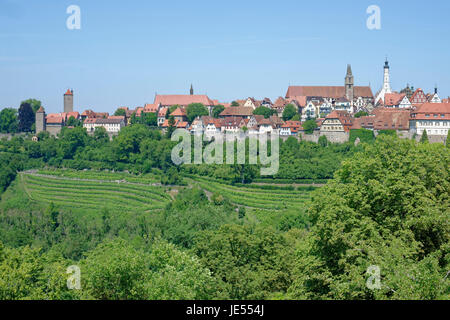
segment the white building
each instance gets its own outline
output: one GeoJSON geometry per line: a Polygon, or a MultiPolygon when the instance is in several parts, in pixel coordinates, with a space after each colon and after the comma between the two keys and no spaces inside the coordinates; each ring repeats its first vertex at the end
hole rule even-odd
{"type": "Polygon", "coordinates": [[[424,103],[421,107],[411,113],[410,124],[410,130],[418,135],[422,135],[425,130],[427,131],[427,135],[442,136],[447,136],[448,132],[450,129],[450,103],[424,103]]]}
{"type": "Polygon", "coordinates": [[[123,127],[125,127],[125,121],[123,117],[116,117],[112,118],[109,118],[105,119],[101,118],[87,118],[84,122],[82,127],[86,128],[88,133],[93,133],[97,127],[104,127],[107,132],[113,134],[118,134],[123,127]]]}

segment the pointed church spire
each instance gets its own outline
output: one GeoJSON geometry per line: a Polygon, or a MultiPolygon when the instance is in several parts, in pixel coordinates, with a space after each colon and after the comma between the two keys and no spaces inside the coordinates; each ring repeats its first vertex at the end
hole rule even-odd
{"type": "Polygon", "coordinates": [[[351,66],[352,65],[348,64],[347,69],[347,76],[352,76],[352,71],[351,66]]]}
{"type": "Polygon", "coordinates": [[[191,83],[190,91],[190,95],[194,95],[194,91],[193,86],[191,83]]]}

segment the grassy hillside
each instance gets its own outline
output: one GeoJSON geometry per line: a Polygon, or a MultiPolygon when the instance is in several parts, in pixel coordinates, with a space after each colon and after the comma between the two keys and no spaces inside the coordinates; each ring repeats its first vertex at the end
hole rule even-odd
{"type": "Polygon", "coordinates": [[[37,174],[21,173],[19,176],[19,181],[27,195],[33,201],[45,205],[47,205],[52,202],[60,208],[86,212],[87,211],[99,211],[99,209],[106,208],[111,211],[122,212],[149,212],[156,209],[162,209],[171,200],[171,196],[164,187],[151,186],[146,178],[138,182],[128,182],[122,177],[120,181],[113,181],[118,177],[114,174],[98,173],[98,176],[92,173],[78,172],[78,177],[72,172],[55,171],[51,172],[38,172],[37,174]],[[70,177],[63,176],[68,174],[70,177]]]}

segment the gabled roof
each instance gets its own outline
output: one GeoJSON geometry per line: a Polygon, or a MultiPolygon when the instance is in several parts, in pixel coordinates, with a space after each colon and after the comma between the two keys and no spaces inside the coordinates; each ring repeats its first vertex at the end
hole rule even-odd
{"type": "Polygon", "coordinates": [[[178,117],[184,117],[186,116],[186,112],[184,108],[178,107],[180,108],[178,108],[171,113],[170,115],[178,117]]]}
{"type": "Polygon", "coordinates": [[[373,130],[409,130],[409,125],[410,111],[408,110],[397,109],[385,108],[378,108],[373,111],[375,117],[364,117],[362,121],[373,121],[373,130]]]}
{"type": "Polygon", "coordinates": [[[47,117],[46,119],[46,123],[49,124],[61,124],[61,126],[64,122],[64,118],[60,116],[54,116],[50,117],[47,117]]]}
{"type": "Polygon", "coordinates": [[[164,107],[160,109],[158,113],[158,117],[165,117],[169,109],[166,107],[164,107]]]}
{"type": "Polygon", "coordinates": [[[206,106],[213,106],[214,102],[205,95],[156,95],[154,102],[155,105],[170,106],[175,105],[186,106],[193,103],[201,103],[206,106]]]}
{"type": "Polygon", "coordinates": [[[417,109],[411,112],[411,118],[418,120],[433,120],[435,115],[437,115],[437,119],[444,120],[450,120],[450,103],[432,103],[428,102],[423,104],[417,109]],[[444,117],[441,116],[444,115],[444,117]]]}
{"type": "Polygon", "coordinates": [[[68,89],[65,94],[66,95],[73,95],[73,92],[69,89],[68,89]]]}
{"type": "Polygon", "coordinates": [[[159,104],[146,104],[144,107],[144,108],[143,112],[148,113],[154,113],[158,112],[159,104]]]}
{"type": "Polygon", "coordinates": [[[406,94],[402,93],[386,93],[385,95],[385,99],[384,104],[387,106],[396,106],[400,104],[406,96],[406,94]]]}
{"type": "MultiPolygon", "coordinates": [[[[290,86],[286,94],[286,98],[297,96],[312,96],[332,98],[336,99],[345,96],[345,86],[290,86]]],[[[368,86],[354,86],[354,97],[368,97],[373,98],[373,94],[371,88],[368,86]]]]}
{"type": "Polygon", "coordinates": [[[294,102],[295,103],[299,106],[301,107],[305,107],[307,103],[307,97],[305,96],[295,96],[288,98],[288,102],[290,103],[294,102]]]}
{"type": "Polygon", "coordinates": [[[253,108],[251,107],[228,107],[219,115],[222,117],[242,116],[249,116],[253,115],[253,108]]]}

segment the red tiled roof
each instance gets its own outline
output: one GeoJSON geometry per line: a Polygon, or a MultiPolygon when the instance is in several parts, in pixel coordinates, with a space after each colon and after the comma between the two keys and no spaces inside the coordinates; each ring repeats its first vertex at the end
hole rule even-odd
{"type": "Polygon", "coordinates": [[[186,110],[185,112],[184,108],[178,108],[172,112],[171,115],[173,116],[182,117],[186,116],[186,110]]]}
{"type": "Polygon", "coordinates": [[[411,113],[411,119],[420,120],[431,120],[435,119],[446,120],[450,120],[450,103],[424,103],[417,109],[411,113]]]}
{"type": "Polygon", "coordinates": [[[214,105],[214,101],[210,100],[208,96],[204,95],[156,95],[154,102],[155,105],[170,106],[175,105],[186,106],[193,103],[201,103],[206,106],[210,106],[214,105]]]}
{"type": "Polygon", "coordinates": [[[146,113],[154,113],[158,112],[158,110],[159,104],[146,104],[143,111],[146,113]]]}
{"type": "Polygon", "coordinates": [[[54,116],[52,117],[47,117],[46,119],[46,123],[49,124],[63,124],[64,122],[64,118],[60,116],[54,116]]]}
{"type": "Polygon", "coordinates": [[[65,94],[66,95],[73,95],[73,92],[69,89],[68,89],[65,94]]]}
{"type": "Polygon", "coordinates": [[[307,103],[307,97],[305,96],[294,96],[289,98],[288,99],[288,100],[291,104],[291,102],[295,102],[301,107],[305,107],[307,103]]]}
{"type": "Polygon", "coordinates": [[[253,108],[251,107],[228,107],[230,108],[226,108],[220,115],[221,117],[240,116],[249,116],[253,115],[253,108]]]}
{"type": "Polygon", "coordinates": [[[125,116],[109,116],[108,119],[112,119],[125,120],[125,116]]]}
{"type": "Polygon", "coordinates": [[[397,93],[386,93],[385,95],[385,99],[384,104],[387,106],[395,106],[400,104],[406,95],[407,94],[397,93]]]}
{"type": "Polygon", "coordinates": [[[158,117],[165,117],[168,111],[168,108],[166,107],[164,107],[160,109],[158,113],[158,117]]]}
{"type": "Polygon", "coordinates": [[[273,108],[278,109],[279,109],[283,108],[286,104],[286,100],[284,98],[280,97],[279,96],[275,102],[274,101],[273,108]]]}
{"type": "Polygon", "coordinates": [[[44,113],[45,111],[43,107],[41,106],[37,111],[37,113],[44,113]]]}
{"type": "MultiPolygon", "coordinates": [[[[290,98],[296,96],[304,96],[321,97],[334,98],[336,99],[345,96],[345,86],[290,86],[286,94],[286,98],[290,98]]],[[[372,89],[368,86],[354,86],[354,97],[373,97],[372,89]]]]}
{"type": "Polygon", "coordinates": [[[363,117],[362,121],[372,121],[374,130],[408,130],[409,128],[410,110],[393,109],[383,108],[378,108],[373,111],[375,117],[363,117]]]}

